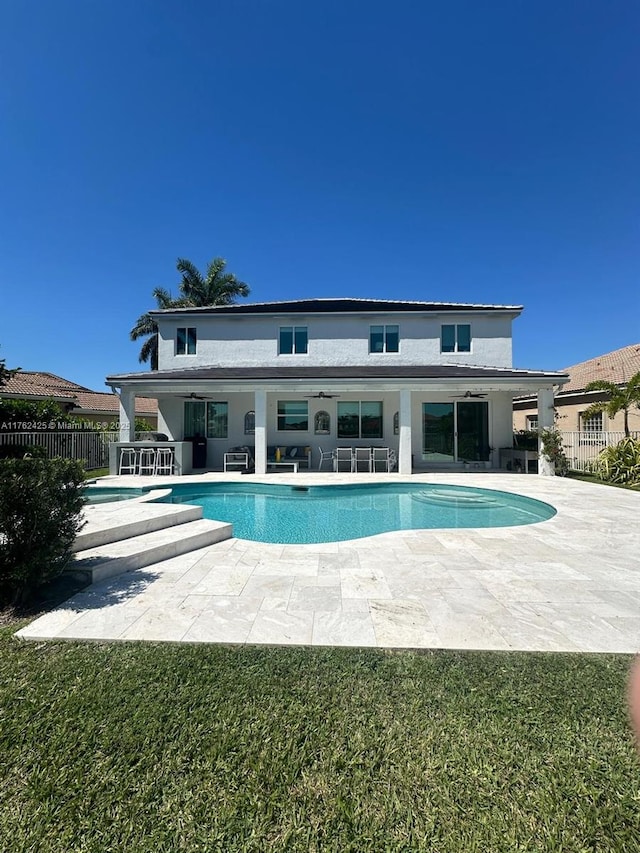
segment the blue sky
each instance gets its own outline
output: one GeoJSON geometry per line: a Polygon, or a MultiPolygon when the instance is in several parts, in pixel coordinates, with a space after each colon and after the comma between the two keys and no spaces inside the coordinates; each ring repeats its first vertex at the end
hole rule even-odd
{"type": "Polygon", "coordinates": [[[640,53],[640,5],[625,0],[416,2],[255,0],[0,0],[0,356],[11,366],[48,370],[100,390],[107,374],[141,369],[129,332],[139,314],[153,306],[152,289],[159,284],[177,292],[176,258],[187,257],[203,269],[213,256],[226,257],[229,269],[251,286],[251,301],[338,296],[523,304],[526,310],[514,324],[514,365],[555,370],[640,340],[640,53]]]}

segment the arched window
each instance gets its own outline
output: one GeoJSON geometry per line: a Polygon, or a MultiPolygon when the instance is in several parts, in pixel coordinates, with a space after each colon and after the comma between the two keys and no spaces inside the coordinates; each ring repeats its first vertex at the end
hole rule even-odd
{"type": "Polygon", "coordinates": [[[330,434],[330,417],[327,411],[319,411],[315,414],[314,421],[314,434],[330,434]]]}
{"type": "Polygon", "coordinates": [[[393,418],[393,434],[398,436],[399,432],[399,413],[395,411],[393,418]]]}
{"type": "Polygon", "coordinates": [[[251,435],[255,434],[255,411],[249,411],[245,414],[244,423],[244,434],[251,435]]]}

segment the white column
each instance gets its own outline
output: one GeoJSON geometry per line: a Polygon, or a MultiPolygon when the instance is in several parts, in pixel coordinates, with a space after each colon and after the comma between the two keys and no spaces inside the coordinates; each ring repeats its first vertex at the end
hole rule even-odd
{"type": "Polygon", "coordinates": [[[255,474],[266,474],[267,448],[267,398],[266,391],[262,390],[256,390],[255,393],[255,458],[255,474]]]}
{"type": "Polygon", "coordinates": [[[399,422],[398,473],[405,475],[411,475],[412,471],[412,434],[411,425],[412,421],[411,410],[411,392],[408,390],[400,390],[399,422]]]}
{"type": "Polygon", "coordinates": [[[135,440],[135,394],[134,390],[127,388],[122,388],[120,392],[120,442],[129,442],[135,440]]]}
{"type": "MultiPolygon", "coordinates": [[[[552,389],[539,389],[537,397],[538,409],[538,425],[539,431],[546,429],[550,429],[554,427],[554,393],[552,389]]],[[[543,454],[541,437],[538,438],[538,474],[544,476],[555,476],[555,468],[554,463],[544,458],[543,454]]]]}

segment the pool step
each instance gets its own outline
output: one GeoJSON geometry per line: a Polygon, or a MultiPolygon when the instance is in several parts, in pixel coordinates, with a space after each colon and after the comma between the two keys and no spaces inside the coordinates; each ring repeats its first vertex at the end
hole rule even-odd
{"type": "Polygon", "coordinates": [[[127,502],[127,507],[116,503],[88,506],[84,511],[87,524],[77,536],[72,551],[79,552],[144,534],[182,524],[202,518],[202,507],[188,505],[160,504],[127,502]]]}
{"type": "Polygon", "coordinates": [[[126,538],[110,541],[99,546],[81,550],[76,554],[76,558],[69,567],[70,571],[84,574],[88,581],[92,583],[153,564],[219,542],[232,536],[232,525],[222,522],[199,519],[184,522],[175,522],[170,526],[126,538]]]}

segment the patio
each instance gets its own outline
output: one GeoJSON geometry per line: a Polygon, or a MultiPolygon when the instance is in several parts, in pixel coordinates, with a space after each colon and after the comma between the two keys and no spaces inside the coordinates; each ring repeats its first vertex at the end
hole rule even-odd
{"type": "MultiPolygon", "coordinates": [[[[510,528],[392,532],[365,539],[319,545],[267,545],[233,538],[88,587],[60,607],[17,632],[25,639],[153,640],[157,641],[553,651],[636,652],[640,649],[640,533],[637,523],[640,494],[561,478],[471,472],[413,476],[411,482],[436,482],[500,489],[548,501],[557,508],[557,516],[540,524],[510,528]]],[[[407,480],[398,474],[323,473],[269,474],[269,481],[326,483],[407,480]]],[[[262,482],[263,476],[208,474],[192,478],[197,481],[228,479],[262,482]]],[[[130,476],[105,480],[110,485],[148,484],[148,478],[130,476]]],[[[127,519],[131,509],[122,504],[112,510],[114,521],[127,519]]],[[[156,477],[154,485],[169,482],[170,478],[156,477]]]]}

